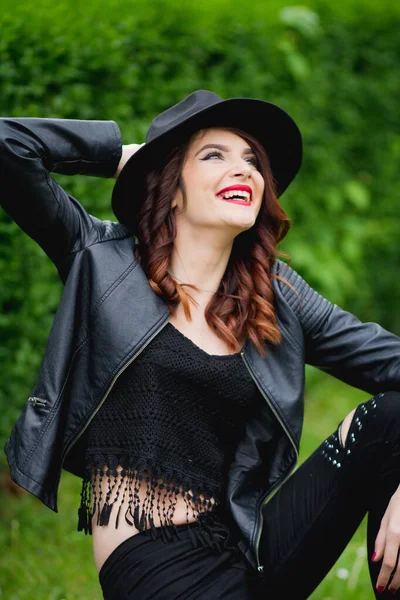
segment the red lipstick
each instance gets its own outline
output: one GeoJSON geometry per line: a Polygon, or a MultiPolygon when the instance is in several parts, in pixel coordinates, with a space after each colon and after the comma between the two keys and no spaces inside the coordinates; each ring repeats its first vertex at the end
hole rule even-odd
{"type": "Polygon", "coordinates": [[[224,188],[217,193],[217,195],[223,194],[224,193],[228,191],[232,191],[236,190],[245,191],[249,193],[250,195],[250,202],[252,198],[252,190],[250,186],[241,184],[236,184],[231,186],[224,188]]]}

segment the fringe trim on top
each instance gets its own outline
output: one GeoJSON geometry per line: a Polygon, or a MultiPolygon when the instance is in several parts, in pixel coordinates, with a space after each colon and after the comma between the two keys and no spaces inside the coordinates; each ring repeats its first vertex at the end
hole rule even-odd
{"type": "MultiPolygon", "coordinates": [[[[178,496],[183,496],[186,506],[186,520],[190,538],[195,549],[200,545],[210,547],[220,552],[226,549],[236,550],[235,546],[227,546],[229,530],[212,512],[220,503],[213,495],[206,497],[203,491],[203,499],[198,495],[190,495],[183,485],[174,485],[163,483],[171,480],[171,472],[161,474],[161,483],[147,473],[130,468],[117,471],[117,467],[109,468],[91,466],[82,482],[81,501],[78,511],[78,531],[84,530],[85,534],[92,534],[92,518],[97,515],[96,525],[107,526],[110,521],[111,515],[116,513],[115,528],[117,528],[121,518],[140,532],[150,533],[153,540],[160,538],[166,543],[176,539],[180,539],[178,530],[173,519],[178,496]],[[146,486],[146,497],[141,505],[139,495],[140,486],[146,486]],[[102,481],[106,476],[108,484],[107,492],[103,498],[102,481]],[[160,523],[159,527],[154,525],[154,508],[156,508],[160,523]],[[121,509],[125,499],[129,499],[127,507],[121,514],[121,509]],[[188,521],[190,512],[195,521],[195,526],[188,521]],[[214,497],[214,502],[210,501],[214,497]]],[[[190,489],[195,493],[192,485],[190,489]]]]}

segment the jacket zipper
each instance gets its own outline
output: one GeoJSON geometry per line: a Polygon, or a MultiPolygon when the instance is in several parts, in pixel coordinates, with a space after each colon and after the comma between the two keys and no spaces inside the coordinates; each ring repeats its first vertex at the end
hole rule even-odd
{"type": "Polygon", "coordinates": [[[257,531],[255,547],[255,552],[258,572],[263,573],[264,568],[259,561],[259,546],[262,530],[263,519],[262,512],[262,508],[267,498],[270,500],[275,489],[277,489],[283,485],[288,478],[295,467],[298,459],[298,451],[294,441],[291,436],[287,428],[276,411],[267,395],[264,392],[260,386],[251,368],[246,359],[244,350],[241,350],[240,354],[243,359],[245,364],[262,395],[283,429],[290,441],[296,453],[296,461],[293,467],[289,471],[283,480],[277,482],[262,499],[259,506],[259,512],[257,518],[257,531]]]}
{"type": "Polygon", "coordinates": [[[290,476],[296,467],[296,462],[293,467],[289,471],[286,475],[275,483],[271,488],[262,498],[260,502],[259,509],[260,525],[257,534],[256,545],[255,543],[256,549],[255,553],[257,561],[257,569],[261,574],[264,570],[264,567],[259,564],[259,546],[262,530],[263,521],[262,508],[265,504],[269,502],[275,494],[286,481],[290,476]]]}
{"type": "Polygon", "coordinates": [[[33,406],[39,405],[40,406],[45,406],[47,402],[47,400],[39,398],[39,397],[32,396],[28,398],[28,402],[33,406]]]}
{"type": "Polygon", "coordinates": [[[162,325],[147,341],[140,349],[119,371],[115,376],[105,394],[84,427],[75,438],[71,441],[66,449],[65,449],[61,463],[60,471],[60,475],[65,458],[71,448],[83,434],[97,413],[108,396],[117,379],[127,367],[131,364],[156,336],[167,324],[169,320],[170,316],[169,314],[168,318],[162,325]]]}

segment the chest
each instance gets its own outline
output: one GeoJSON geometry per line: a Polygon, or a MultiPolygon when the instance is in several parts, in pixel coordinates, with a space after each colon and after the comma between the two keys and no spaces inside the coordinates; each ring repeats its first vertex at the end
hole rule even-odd
{"type": "MultiPolygon", "coordinates": [[[[227,355],[236,354],[237,352],[228,346],[228,344],[217,335],[209,326],[205,319],[203,311],[196,312],[191,309],[192,318],[191,322],[187,321],[184,315],[178,310],[175,315],[171,316],[170,323],[184,335],[200,348],[209,354],[214,355],[227,355]]],[[[243,347],[244,338],[240,346],[243,347]]]]}

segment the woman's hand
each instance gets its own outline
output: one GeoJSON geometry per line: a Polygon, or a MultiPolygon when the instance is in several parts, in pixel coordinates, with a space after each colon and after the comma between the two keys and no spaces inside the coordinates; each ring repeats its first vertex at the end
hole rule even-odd
{"type": "Polygon", "coordinates": [[[400,486],[391,498],[384,515],[381,521],[381,525],[375,543],[375,554],[372,562],[377,562],[383,558],[381,569],[376,584],[376,588],[378,592],[383,592],[393,571],[393,578],[390,584],[389,590],[394,592],[398,590],[400,586],[400,564],[396,563],[400,546],[400,486]]]}
{"type": "Polygon", "coordinates": [[[113,177],[115,179],[117,179],[123,167],[127,161],[140,147],[144,145],[145,144],[131,144],[127,145],[123,145],[122,154],[117,170],[113,177]]]}

